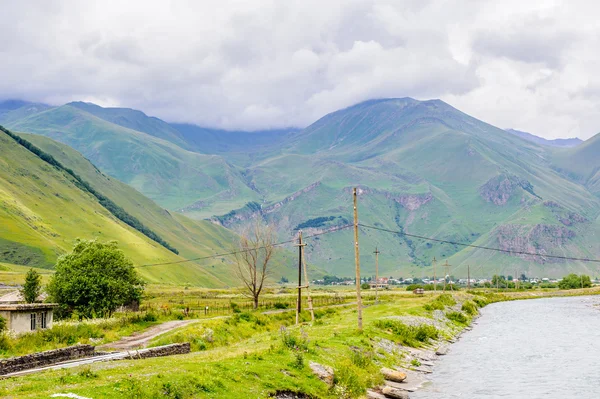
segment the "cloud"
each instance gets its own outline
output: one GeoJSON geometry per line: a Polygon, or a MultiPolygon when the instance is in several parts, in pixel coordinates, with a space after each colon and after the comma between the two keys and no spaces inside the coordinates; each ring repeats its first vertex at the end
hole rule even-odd
{"type": "Polygon", "coordinates": [[[588,137],[600,129],[600,118],[595,111],[600,106],[599,83],[595,76],[600,56],[589,50],[597,47],[598,30],[594,20],[597,6],[580,2],[512,1],[467,1],[317,0],[191,1],[113,1],[83,2],[72,0],[39,1],[35,3],[2,2],[3,21],[12,21],[0,25],[0,98],[17,98],[58,104],[74,100],[92,100],[102,105],[133,107],[167,120],[231,129],[258,129],[309,125],[324,114],[371,98],[412,96],[419,99],[442,98],[467,113],[502,127],[512,127],[549,137],[573,135],[588,137]]]}

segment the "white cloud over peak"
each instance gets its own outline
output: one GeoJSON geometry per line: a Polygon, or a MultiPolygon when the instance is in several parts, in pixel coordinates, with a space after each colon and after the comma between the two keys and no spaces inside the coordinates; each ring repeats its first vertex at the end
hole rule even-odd
{"type": "Polygon", "coordinates": [[[597,74],[600,27],[595,17],[600,9],[594,2],[572,1],[351,1],[332,0],[275,1],[87,1],[65,0],[29,2],[0,1],[3,23],[0,27],[0,99],[15,98],[58,104],[74,100],[94,101],[102,105],[134,107],[169,121],[189,122],[207,126],[234,129],[258,129],[308,125],[326,113],[369,99],[387,97],[441,98],[465,112],[500,127],[513,127],[549,138],[573,136],[589,137],[600,130],[600,79],[597,74]]]}

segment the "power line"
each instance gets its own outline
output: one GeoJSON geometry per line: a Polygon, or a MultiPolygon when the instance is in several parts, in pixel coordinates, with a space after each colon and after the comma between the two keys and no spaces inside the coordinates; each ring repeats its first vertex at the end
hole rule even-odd
{"type": "Polygon", "coordinates": [[[429,241],[447,244],[480,249],[499,252],[511,254],[535,256],[557,259],[577,261],[600,263],[600,259],[579,258],[544,254],[521,251],[507,250],[497,248],[457,242],[432,238],[413,234],[406,233],[402,231],[397,231],[363,224],[359,224],[359,226],[370,229],[402,235],[408,237],[429,241]]]}
{"type": "MultiPolygon", "coordinates": [[[[149,264],[141,265],[136,267],[150,267],[168,265],[179,264],[196,261],[211,259],[239,254],[255,250],[265,249],[268,246],[261,246],[259,247],[251,248],[230,252],[201,257],[169,262],[149,264]]],[[[326,231],[319,233],[311,234],[313,235],[304,236],[303,239],[308,239],[335,232],[346,229],[353,226],[352,224],[336,227],[326,231]]],[[[272,244],[271,246],[279,246],[295,242],[295,239],[288,240],[272,244]]]]}

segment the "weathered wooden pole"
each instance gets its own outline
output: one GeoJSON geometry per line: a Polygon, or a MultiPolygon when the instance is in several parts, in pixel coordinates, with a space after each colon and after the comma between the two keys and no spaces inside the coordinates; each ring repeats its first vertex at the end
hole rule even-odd
{"type": "Polygon", "coordinates": [[[300,232],[300,247],[302,251],[303,255],[302,257],[304,274],[304,278],[306,282],[307,303],[308,303],[309,310],[311,314],[311,321],[314,322],[315,320],[313,303],[309,288],[309,281],[306,262],[306,257],[304,254],[304,248],[307,244],[303,243],[302,240],[302,236],[300,232]]]}
{"type": "Polygon", "coordinates": [[[299,249],[298,270],[298,293],[296,313],[296,324],[299,324],[301,309],[301,301],[302,279],[302,230],[299,233],[299,243],[298,245],[299,249]]]}
{"type": "Polygon", "coordinates": [[[434,292],[438,291],[437,290],[436,272],[436,259],[434,256],[433,261],[433,272],[434,288],[434,292]]]}
{"type": "Polygon", "coordinates": [[[376,257],[376,274],[375,287],[375,291],[376,295],[375,302],[378,303],[378,285],[379,281],[378,274],[378,256],[380,252],[376,246],[376,251],[375,249],[374,253],[376,257]]]}
{"type": "Polygon", "coordinates": [[[470,289],[470,265],[466,266],[468,267],[468,272],[467,287],[469,291],[470,289]]]}
{"type": "Polygon", "coordinates": [[[357,198],[357,188],[353,188],[353,202],[354,224],[355,258],[356,286],[357,304],[358,328],[361,332],[363,328],[362,317],[362,308],[360,271],[359,247],[358,236],[358,221],[357,198]]]}

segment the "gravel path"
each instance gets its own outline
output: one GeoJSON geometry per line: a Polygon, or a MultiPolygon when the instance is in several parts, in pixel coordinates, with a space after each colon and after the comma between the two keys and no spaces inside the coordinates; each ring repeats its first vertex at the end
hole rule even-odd
{"type": "Polygon", "coordinates": [[[117,350],[129,350],[143,348],[154,338],[165,333],[184,326],[201,321],[197,319],[192,320],[178,320],[166,322],[143,331],[124,338],[118,341],[110,343],[97,347],[100,350],[112,349],[117,350]]]}

